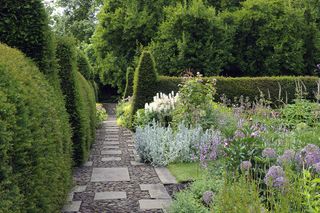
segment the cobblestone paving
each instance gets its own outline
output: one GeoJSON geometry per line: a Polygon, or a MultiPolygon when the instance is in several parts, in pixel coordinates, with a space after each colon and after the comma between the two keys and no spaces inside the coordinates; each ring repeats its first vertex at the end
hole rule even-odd
{"type": "Polygon", "coordinates": [[[138,212],[165,212],[160,206],[168,206],[171,200],[156,172],[152,166],[137,162],[138,158],[133,144],[132,133],[128,130],[121,128],[116,125],[116,119],[114,113],[114,105],[108,105],[109,118],[97,132],[96,143],[93,145],[89,161],[81,167],[76,169],[74,173],[74,177],[75,187],[70,194],[68,201],[62,212],[99,213],[115,213],[138,212]]]}

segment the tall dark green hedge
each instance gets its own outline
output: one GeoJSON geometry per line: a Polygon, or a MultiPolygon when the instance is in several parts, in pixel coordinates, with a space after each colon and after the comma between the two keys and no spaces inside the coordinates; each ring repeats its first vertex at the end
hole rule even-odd
{"type": "Polygon", "coordinates": [[[132,105],[132,115],[134,115],[137,110],[143,108],[144,108],[145,103],[149,102],[152,98],[153,96],[150,97],[149,90],[155,91],[156,87],[157,77],[157,73],[155,67],[155,63],[152,55],[150,52],[144,51],[141,56],[139,61],[138,66],[135,71],[134,78],[133,94],[132,105]]]}
{"type": "Polygon", "coordinates": [[[92,68],[87,57],[84,53],[79,50],[77,52],[77,60],[78,70],[83,76],[84,77],[89,81],[91,81],[93,78],[94,77],[92,68]]]}
{"type": "Polygon", "coordinates": [[[71,186],[71,168],[72,162],[71,158],[72,154],[71,144],[71,129],[68,122],[68,116],[64,104],[60,96],[56,95],[52,86],[46,81],[44,76],[34,64],[19,51],[12,49],[5,45],[0,44],[0,212],[11,213],[28,212],[32,213],[55,212],[59,212],[64,202],[70,186],[71,186]]]}
{"type": "Polygon", "coordinates": [[[58,59],[59,69],[59,73],[61,84],[61,88],[64,95],[65,95],[66,107],[70,117],[70,123],[73,129],[73,133],[72,137],[74,152],[74,160],[78,166],[79,165],[86,161],[88,157],[90,147],[94,140],[93,125],[94,121],[90,119],[94,112],[93,105],[95,101],[92,87],[85,85],[89,83],[83,77],[79,77],[80,74],[77,70],[77,58],[75,44],[73,39],[65,37],[60,37],[57,42],[57,47],[56,54],[58,59]],[[88,96],[91,96],[90,101],[88,100],[88,96]]]}
{"type": "MultiPolygon", "coordinates": [[[[314,98],[314,93],[317,89],[317,84],[316,82],[320,79],[317,77],[301,77],[283,76],[281,77],[244,77],[236,78],[214,77],[217,81],[216,86],[217,92],[215,96],[215,101],[220,101],[221,96],[224,95],[232,101],[237,97],[238,98],[241,96],[245,97],[249,97],[251,101],[255,100],[255,99],[260,97],[260,91],[264,94],[267,99],[270,93],[271,100],[275,104],[279,104],[279,91],[281,87],[281,97],[284,102],[287,99],[289,103],[293,101],[295,97],[296,89],[296,84],[297,80],[302,81],[306,88],[308,93],[307,98],[312,99],[314,98]]],[[[183,79],[179,77],[175,77],[159,76],[156,85],[149,88],[144,88],[144,92],[145,96],[151,98],[156,95],[157,92],[162,92],[167,94],[173,91],[177,92],[179,89],[178,85],[182,83],[183,79]]]]}
{"type": "Polygon", "coordinates": [[[0,42],[4,43],[10,46],[18,49],[25,53],[26,55],[34,60],[42,72],[46,74],[51,78],[57,77],[54,75],[55,69],[55,62],[53,36],[49,26],[48,16],[47,14],[42,0],[1,0],[0,5],[0,42]]]}
{"type": "Polygon", "coordinates": [[[128,67],[126,75],[126,85],[124,93],[124,98],[126,98],[133,95],[133,85],[134,75],[135,71],[134,68],[130,67],[128,67]]]}

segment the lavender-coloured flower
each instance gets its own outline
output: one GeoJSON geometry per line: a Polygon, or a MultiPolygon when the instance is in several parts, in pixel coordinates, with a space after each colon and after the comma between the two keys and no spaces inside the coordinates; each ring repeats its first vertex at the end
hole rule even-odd
{"type": "Polygon", "coordinates": [[[284,150],[286,151],[282,154],[284,155],[279,156],[277,160],[278,164],[283,165],[291,163],[293,161],[295,157],[295,152],[292,150],[284,150]]]}
{"type": "Polygon", "coordinates": [[[245,136],[245,134],[240,130],[236,130],[234,137],[237,138],[244,138],[245,136]]]}
{"type": "Polygon", "coordinates": [[[282,188],[286,185],[287,181],[288,180],[284,177],[280,177],[276,178],[273,182],[273,187],[278,188],[282,188]]]}
{"type": "Polygon", "coordinates": [[[314,152],[309,152],[311,153],[307,153],[305,157],[305,163],[306,167],[311,167],[311,166],[320,162],[320,153],[314,152]]]}
{"type": "Polygon", "coordinates": [[[252,168],[252,163],[249,161],[243,161],[240,165],[240,169],[243,171],[247,171],[252,168]]]}
{"type": "Polygon", "coordinates": [[[307,168],[311,167],[315,164],[319,163],[320,161],[320,151],[319,147],[313,144],[308,144],[307,146],[303,148],[300,152],[298,152],[295,158],[297,164],[301,167],[303,166],[307,168]]]}
{"type": "Polygon", "coordinates": [[[315,152],[320,153],[320,148],[317,146],[313,144],[309,144],[302,149],[302,153],[306,153],[315,152]]]}
{"type": "Polygon", "coordinates": [[[214,197],[214,193],[211,191],[207,191],[203,193],[202,199],[204,203],[208,206],[213,202],[214,197]]]}
{"type": "Polygon", "coordinates": [[[271,167],[270,167],[264,179],[265,184],[270,187],[278,187],[282,179],[278,179],[281,177],[283,177],[284,179],[285,174],[282,168],[283,167],[277,166],[273,166],[271,167]]]}
{"type": "Polygon", "coordinates": [[[313,168],[316,173],[320,174],[320,163],[317,163],[313,165],[313,168]]]}
{"type": "Polygon", "coordinates": [[[267,148],[263,150],[262,155],[264,158],[272,159],[277,158],[277,155],[275,150],[271,148],[267,148]]]}

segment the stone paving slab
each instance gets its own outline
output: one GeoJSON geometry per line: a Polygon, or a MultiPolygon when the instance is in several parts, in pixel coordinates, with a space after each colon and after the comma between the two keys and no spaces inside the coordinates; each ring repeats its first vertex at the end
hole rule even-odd
{"type": "Polygon", "coordinates": [[[171,200],[161,199],[141,199],[143,200],[139,200],[140,209],[143,210],[162,209],[165,209],[169,207],[171,204],[171,200]]]}
{"type": "Polygon", "coordinates": [[[121,144],[117,141],[112,141],[108,142],[104,142],[103,145],[117,145],[121,144]]]}
{"type": "Polygon", "coordinates": [[[122,151],[120,150],[102,150],[101,153],[103,155],[121,155],[122,153],[122,151]]]}
{"type": "Polygon", "coordinates": [[[168,169],[164,167],[157,167],[159,168],[155,168],[155,170],[160,179],[163,184],[176,184],[177,182],[174,176],[172,176],[172,175],[168,169]]]}
{"type": "Polygon", "coordinates": [[[130,161],[131,165],[134,166],[142,166],[146,165],[146,164],[139,162],[134,161],[130,161]]]}
{"type": "Polygon", "coordinates": [[[149,191],[150,197],[154,199],[171,199],[171,198],[163,184],[140,184],[140,186],[141,190],[145,191],[149,191]]]}
{"type": "Polygon", "coordinates": [[[122,199],[126,199],[127,197],[126,192],[121,192],[114,191],[110,192],[96,192],[95,195],[94,200],[105,200],[122,199]]]}
{"type": "Polygon", "coordinates": [[[100,160],[104,162],[113,161],[121,161],[121,157],[105,157],[107,158],[103,158],[100,160]]]}
{"type": "Polygon", "coordinates": [[[92,161],[89,161],[84,164],[82,165],[85,167],[90,167],[94,164],[93,163],[92,161]]]}
{"type": "Polygon", "coordinates": [[[102,147],[104,148],[102,149],[120,149],[120,147],[119,146],[111,145],[107,145],[102,147]]]}
{"type": "Polygon", "coordinates": [[[127,167],[114,167],[112,168],[93,168],[92,176],[91,178],[91,182],[96,182],[115,181],[130,181],[130,179],[129,172],[127,167]]]}
{"type": "Polygon", "coordinates": [[[80,209],[82,201],[73,201],[69,202],[64,206],[62,211],[67,212],[78,212],[80,209]]]}
{"type": "Polygon", "coordinates": [[[72,192],[74,192],[78,193],[86,191],[87,185],[82,185],[84,186],[75,186],[72,190],[72,192]]]}

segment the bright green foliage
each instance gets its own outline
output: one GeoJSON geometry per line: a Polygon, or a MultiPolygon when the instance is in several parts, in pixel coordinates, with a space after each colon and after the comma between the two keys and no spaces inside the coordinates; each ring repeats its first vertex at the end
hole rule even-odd
{"type": "Polygon", "coordinates": [[[98,16],[99,22],[95,33],[93,37],[93,42],[97,55],[98,59],[100,78],[104,84],[109,84],[118,88],[120,92],[124,91],[126,72],[127,68],[132,65],[135,56],[139,45],[147,46],[156,33],[159,24],[163,18],[163,7],[176,1],[172,0],[105,0],[98,16]]]}
{"type": "Polygon", "coordinates": [[[126,75],[126,85],[124,93],[124,98],[126,98],[130,96],[132,96],[133,92],[133,88],[134,72],[135,71],[132,67],[128,67],[126,75]]]}
{"type": "Polygon", "coordinates": [[[82,52],[79,49],[77,52],[77,60],[78,70],[83,76],[84,77],[89,81],[93,79],[94,77],[93,71],[91,66],[86,55],[82,52]]]}
{"type": "Polygon", "coordinates": [[[52,38],[52,34],[48,24],[48,19],[42,0],[23,1],[19,0],[2,0],[0,10],[0,42],[5,43],[8,45],[19,49],[35,61],[42,72],[48,75],[55,77],[54,48],[52,38]]]}
{"type": "Polygon", "coordinates": [[[56,15],[52,15],[55,22],[54,26],[54,30],[57,34],[62,35],[70,34],[74,37],[80,42],[85,43],[90,43],[90,39],[94,32],[96,23],[96,19],[95,15],[97,8],[104,0],[58,0],[54,2],[56,2],[58,6],[64,7],[64,12],[65,12],[62,16],[56,15]]]}
{"type": "Polygon", "coordinates": [[[166,18],[164,22],[160,25],[158,33],[150,47],[151,50],[157,62],[157,68],[161,74],[176,76],[186,70],[191,70],[195,72],[200,72],[207,76],[219,74],[227,59],[229,53],[230,45],[227,41],[228,37],[218,18],[214,9],[204,4],[202,0],[193,0],[189,5],[179,4],[166,8],[165,12],[166,18]]]}
{"type": "Polygon", "coordinates": [[[96,127],[99,128],[99,127],[102,123],[104,121],[108,119],[108,115],[105,108],[104,109],[103,104],[97,103],[96,106],[96,127]]]}
{"type": "Polygon", "coordinates": [[[142,53],[139,63],[134,75],[134,86],[133,90],[132,109],[131,115],[133,116],[138,109],[144,108],[145,104],[151,101],[152,97],[149,96],[149,90],[155,89],[157,78],[157,73],[155,67],[155,63],[152,54],[146,51],[142,53]]]}
{"type": "Polygon", "coordinates": [[[72,162],[71,158],[72,152],[71,145],[71,130],[68,121],[68,116],[63,102],[59,95],[55,95],[55,90],[49,84],[36,66],[20,52],[4,45],[0,45],[0,198],[0,212],[12,213],[27,212],[39,213],[48,212],[59,212],[71,185],[71,166],[72,162]]]}
{"type": "Polygon", "coordinates": [[[94,140],[95,116],[95,98],[93,89],[84,78],[77,70],[77,58],[75,47],[72,39],[68,38],[61,38],[58,40],[57,51],[57,55],[60,68],[59,73],[61,84],[61,88],[64,95],[65,95],[66,107],[70,117],[70,123],[73,129],[73,134],[72,138],[74,150],[74,161],[78,164],[80,164],[87,160],[89,150],[94,140]]]}
{"type": "Polygon", "coordinates": [[[213,113],[213,97],[216,91],[215,86],[215,80],[213,79],[204,80],[199,77],[187,80],[182,86],[179,91],[179,99],[178,104],[176,108],[173,113],[173,122],[174,126],[180,125],[178,123],[184,122],[187,127],[195,127],[200,124],[203,128],[208,129],[211,127],[212,123],[207,121],[207,117],[213,113]]]}
{"type": "Polygon", "coordinates": [[[122,101],[117,104],[116,112],[117,118],[117,124],[120,126],[128,128],[131,128],[131,111],[132,105],[130,101],[122,101]]]}
{"type": "Polygon", "coordinates": [[[284,75],[302,75],[306,73],[311,74],[316,68],[315,63],[319,61],[319,47],[320,41],[314,38],[319,36],[319,30],[312,27],[312,32],[310,26],[313,25],[312,20],[306,20],[306,16],[305,9],[301,7],[293,7],[288,1],[280,0],[273,0],[269,1],[259,0],[248,0],[243,3],[243,8],[237,11],[226,13],[222,15],[223,20],[228,26],[228,30],[233,36],[233,47],[231,51],[233,59],[228,62],[228,66],[225,67],[225,74],[233,76],[261,76],[284,75]],[[311,69],[313,70],[306,70],[306,68],[311,69]]]}

